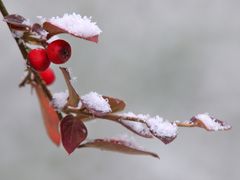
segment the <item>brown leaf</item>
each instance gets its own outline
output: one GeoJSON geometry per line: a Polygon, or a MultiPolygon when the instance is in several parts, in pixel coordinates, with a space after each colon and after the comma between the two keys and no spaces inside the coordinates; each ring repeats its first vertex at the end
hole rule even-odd
{"type": "Polygon", "coordinates": [[[66,29],[63,29],[55,25],[51,24],[51,23],[46,21],[46,22],[43,23],[43,27],[48,33],[49,31],[48,38],[50,38],[55,35],[63,33],[66,33],[76,37],[84,39],[90,41],[97,43],[98,41],[98,35],[86,38],[81,36],[78,36],[70,32],[66,29]]]}
{"type": "Polygon", "coordinates": [[[80,100],[80,97],[79,96],[72,85],[71,81],[71,77],[69,71],[68,72],[67,68],[60,67],[60,69],[62,72],[66,83],[68,88],[69,96],[67,105],[74,107],[77,107],[80,100]]]}
{"type": "Polygon", "coordinates": [[[59,124],[59,117],[57,113],[51,105],[50,101],[46,95],[45,95],[43,90],[41,86],[38,85],[34,86],[39,100],[39,101],[43,118],[45,127],[47,131],[49,137],[52,141],[54,143],[58,146],[59,144],[60,146],[60,139],[59,124]]]}
{"type": "Polygon", "coordinates": [[[101,117],[107,114],[112,112],[110,105],[108,102],[108,100],[104,99],[103,96],[95,92],[91,92],[87,94],[82,96],[81,97],[82,108],[83,108],[89,113],[95,116],[100,117],[101,117]]]}
{"type": "Polygon", "coordinates": [[[164,143],[167,144],[172,142],[177,136],[177,127],[175,123],[171,123],[162,119],[161,117],[157,116],[156,117],[150,118],[145,121],[146,124],[153,136],[157,137],[159,139],[164,143]]]}
{"type": "Polygon", "coordinates": [[[40,24],[36,23],[34,23],[31,28],[32,32],[34,32],[41,36],[45,35],[47,33],[40,24]]]}
{"type": "Polygon", "coordinates": [[[174,139],[178,136],[170,136],[172,137],[164,136],[158,136],[156,135],[154,136],[161,140],[164,144],[168,144],[172,142],[174,140],[176,140],[174,139]]]}
{"type": "Polygon", "coordinates": [[[140,136],[147,138],[151,138],[153,137],[152,134],[149,129],[145,124],[140,122],[136,122],[125,120],[119,120],[121,121],[116,121],[118,122],[125,127],[134,133],[140,136]]]}
{"type": "Polygon", "coordinates": [[[62,120],[60,125],[61,133],[62,143],[66,151],[70,154],[79,146],[82,141],[84,141],[87,136],[87,129],[80,118],[81,117],[75,117],[72,115],[66,115],[62,120]]]}
{"type": "Polygon", "coordinates": [[[136,146],[132,143],[127,141],[115,139],[96,139],[96,140],[89,142],[86,143],[79,146],[79,148],[86,147],[98,148],[102,150],[113,151],[127,154],[144,155],[149,155],[156,158],[159,158],[159,156],[155,153],[143,150],[143,149],[136,146]]]}
{"type": "Polygon", "coordinates": [[[82,107],[86,109],[83,110],[86,110],[84,111],[93,115],[93,117],[98,116],[96,117],[100,117],[104,116],[110,112],[105,112],[99,111],[91,107],[86,103],[83,102],[83,100],[81,100],[82,104],[82,107]]]}
{"type": "Polygon", "coordinates": [[[6,22],[10,25],[12,29],[19,30],[25,30],[31,27],[23,22],[27,21],[26,20],[25,18],[19,15],[15,14],[12,14],[4,17],[4,21],[6,22]]]}
{"type": "Polygon", "coordinates": [[[199,114],[191,118],[190,123],[193,123],[195,127],[198,127],[206,129],[208,131],[216,131],[227,130],[231,129],[231,126],[227,124],[223,121],[216,119],[213,117],[207,114],[199,114]]]}
{"type": "Polygon", "coordinates": [[[124,110],[125,106],[126,106],[125,102],[119,99],[112,97],[107,96],[103,96],[103,98],[107,100],[111,108],[112,112],[116,112],[124,110]]]}

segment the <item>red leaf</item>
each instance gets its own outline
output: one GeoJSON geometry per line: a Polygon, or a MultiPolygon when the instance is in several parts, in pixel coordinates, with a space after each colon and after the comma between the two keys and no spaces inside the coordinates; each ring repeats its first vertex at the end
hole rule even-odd
{"type": "Polygon", "coordinates": [[[136,146],[132,143],[127,141],[115,139],[96,139],[96,140],[89,142],[86,143],[79,146],[79,148],[86,147],[98,148],[102,150],[113,151],[127,154],[144,155],[148,155],[152,156],[156,158],[159,158],[159,156],[155,153],[143,150],[143,149],[136,146]]]}
{"type": "Polygon", "coordinates": [[[54,143],[58,146],[60,143],[61,138],[60,137],[59,126],[58,128],[59,122],[59,117],[57,113],[51,105],[50,101],[46,95],[45,95],[43,90],[40,86],[36,85],[35,87],[34,85],[39,101],[43,118],[45,127],[47,131],[49,137],[52,141],[54,143]]]}
{"type": "Polygon", "coordinates": [[[124,110],[125,106],[126,106],[125,102],[119,99],[112,97],[107,96],[103,96],[103,98],[107,100],[111,108],[112,112],[116,112],[124,110]]]}
{"type": "Polygon", "coordinates": [[[75,117],[72,115],[66,115],[62,120],[60,125],[61,133],[62,143],[66,151],[70,154],[79,146],[81,142],[85,140],[87,136],[87,129],[80,118],[79,117],[75,117]]]}
{"type": "Polygon", "coordinates": [[[55,35],[63,33],[66,33],[76,37],[84,39],[90,41],[97,43],[98,41],[98,35],[97,35],[90,37],[86,37],[88,38],[81,36],[77,35],[70,32],[66,29],[63,29],[55,25],[51,24],[51,23],[46,21],[46,22],[43,23],[43,27],[48,33],[49,31],[48,38],[50,38],[55,35]]]}

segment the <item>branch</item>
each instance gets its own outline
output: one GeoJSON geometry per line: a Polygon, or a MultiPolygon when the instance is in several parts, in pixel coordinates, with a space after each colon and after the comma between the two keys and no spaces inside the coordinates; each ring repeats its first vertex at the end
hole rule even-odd
{"type": "MultiPolygon", "coordinates": [[[[34,78],[35,82],[41,86],[44,91],[46,96],[51,100],[52,100],[52,95],[50,91],[48,89],[45,84],[42,80],[37,72],[30,67],[28,67],[28,71],[33,73],[34,74],[34,78]]],[[[15,40],[20,50],[23,57],[26,61],[28,53],[26,48],[24,44],[22,42],[21,43],[17,37],[14,37],[15,40]]],[[[9,14],[2,0],[0,0],[0,10],[3,16],[4,17],[8,15],[9,15],[9,14]]],[[[12,30],[9,24],[8,25],[9,29],[12,33],[12,30]]]]}

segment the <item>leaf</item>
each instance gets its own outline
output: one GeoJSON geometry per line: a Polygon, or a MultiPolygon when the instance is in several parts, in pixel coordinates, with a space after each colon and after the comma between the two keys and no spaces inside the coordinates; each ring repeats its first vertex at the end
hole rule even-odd
{"type": "Polygon", "coordinates": [[[119,120],[121,121],[116,121],[118,122],[125,127],[134,133],[140,136],[147,138],[151,138],[153,137],[152,134],[149,129],[145,124],[140,122],[136,122],[125,120],[119,120]]]}
{"type": "Polygon", "coordinates": [[[164,143],[167,144],[172,142],[177,136],[177,127],[175,123],[171,123],[167,121],[162,119],[161,117],[157,116],[156,117],[152,117],[148,119],[145,120],[145,122],[147,126],[152,134],[153,135],[159,139],[164,143]]]}
{"type": "Polygon", "coordinates": [[[48,33],[49,31],[48,38],[48,39],[55,35],[62,34],[62,33],[66,33],[76,37],[84,39],[90,41],[97,43],[98,41],[98,35],[97,35],[90,37],[85,37],[71,33],[68,29],[64,29],[52,24],[53,23],[51,23],[47,21],[43,23],[43,27],[48,33]]]}
{"type": "Polygon", "coordinates": [[[41,86],[37,85],[35,86],[34,86],[38,97],[42,114],[44,122],[45,127],[47,131],[47,133],[49,137],[52,141],[54,143],[58,146],[60,143],[61,137],[60,139],[59,124],[59,117],[57,113],[51,105],[50,101],[46,95],[45,95],[43,90],[41,86]]]}
{"type": "Polygon", "coordinates": [[[41,36],[45,36],[47,32],[46,32],[40,24],[36,23],[34,23],[31,28],[31,30],[41,36]]]}
{"type": "Polygon", "coordinates": [[[12,15],[8,15],[4,17],[4,21],[8,23],[11,27],[12,29],[19,30],[25,30],[30,28],[30,26],[24,22],[28,21],[22,16],[15,14],[10,14],[12,15]]]}
{"type": "Polygon", "coordinates": [[[87,136],[87,129],[80,118],[81,117],[75,117],[72,115],[66,115],[62,120],[60,125],[61,133],[62,143],[66,151],[70,154],[79,146],[81,142],[85,140],[87,136]]]}
{"type": "Polygon", "coordinates": [[[82,107],[90,113],[94,115],[95,116],[101,117],[111,112],[112,112],[110,105],[108,102],[108,100],[104,99],[102,95],[101,95],[96,92],[91,92],[89,93],[82,96],[81,95],[81,99],[82,107]]]}
{"type": "Polygon", "coordinates": [[[193,123],[195,127],[198,127],[206,129],[208,131],[216,131],[227,130],[231,129],[231,126],[220,120],[216,119],[208,114],[209,113],[205,113],[203,114],[199,114],[191,118],[190,123],[193,123]]]}
{"type": "Polygon", "coordinates": [[[71,81],[71,77],[69,71],[68,72],[67,68],[60,67],[60,69],[62,72],[66,83],[68,88],[69,96],[67,105],[69,106],[76,107],[77,107],[80,100],[80,97],[79,96],[72,85],[71,81]]]}
{"type": "Polygon", "coordinates": [[[111,108],[112,112],[116,112],[124,110],[125,106],[126,106],[125,102],[119,99],[112,97],[107,96],[103,96],[103,98],[107,100],[111,108]]]}
{"type": "Polygon", "coordinates": [[[164,144],[169,144],[170,143],[174,140],[176,140],[174,139],[178,136],[169,136],[171,137],[165,136],[160,136],[156,135],[154,136],[161,140],[164,144]]]}
{"type": "Polygon", "coordinates": [[[144,155],[149,155],[156,158],[159,158],[159,156],[155,153],[143,150],[143,149],[136,146],[131,142],[126,141],[122,140],[114,139],[97,139],[86,143],[79,146],[79,148],[88,147],[102,149],[100,150],[113,151],[127,154],[144,155]]]}

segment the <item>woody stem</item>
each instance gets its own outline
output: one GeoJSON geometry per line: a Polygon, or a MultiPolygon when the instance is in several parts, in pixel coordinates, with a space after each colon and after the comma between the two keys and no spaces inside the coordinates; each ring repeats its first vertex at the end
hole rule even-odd
{"type": "MultiPolygon", "coordinates": [[[[50,91],[48,89],[45,84],[42,80],[39,75],[36,71],[29,67],[28,70],[34,74],[34,78],[36,83],[40,85],[44,91],[45,95],[51,100],[52,99],[52,95],[50,91]]],[[[25,60],[27,59],[27,55],[28,53],[26,48],[24,44],[22,42],[21,43],[17,37],[14,37],[15,40],[20,50],[22,55],[25,60]]],[[[9,15],[9,14],[2,0],[0,0],[0,9],[1,13],[3,16],[4,17],[9,15]]],[[[12,32],[11,26],[8,23],[9,30],[12,32]]]]}

